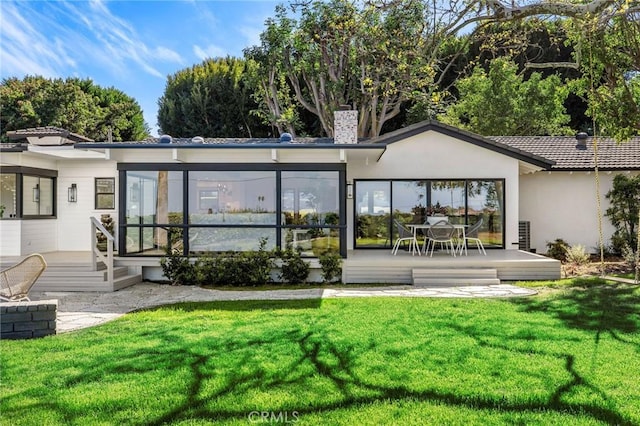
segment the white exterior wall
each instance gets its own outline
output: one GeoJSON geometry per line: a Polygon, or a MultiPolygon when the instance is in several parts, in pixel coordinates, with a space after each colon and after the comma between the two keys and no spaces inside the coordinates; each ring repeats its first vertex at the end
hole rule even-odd
{"type": "Polygon", "coordinates": [[[6,220],[0,220],[0,256],[18,256],[22,254],[20,252],[21,248],[21,236],[22,220],[6,220]]]}
{"type": "MultiPolygon", "coordinates": [[[[379,160],[375,157],[353,159],[350,154],[347,169],[347,181],[353,181],[359,179],[505,179],[505,249],[518,249],[518,223],[519,161],[510,157],[434,131],[429,131],[391,144],[379,160]]],[[[354,200],[350,198],[347,202],[348,224],[348,234],[347,249],[353,249],[354,221],[354,200]]]]}
{"type": "Polygon", "coordinates": [[[84,161],[60,161],[59,166],[57,201],[58,215],[57,225],[58,231],[58,245],[57,250],[64,251],[87,251],[91,249],[91,231],[90,216],[100,219],[101,214],[110,214],[117,223],[118,193],[118,175],[116,163],[112,161],[98,160],[86,160],[84,161]],[[115,210],[95,210],[95,179],[104,177],[115,177],[115,210]],[[77,184],[77,202],[73,203],[68,202],[68,188],[73,183],[77,184]]]}
{"type": "MultiPolygon", "coordinates": [[[[546,172],[546,171],[520,176],[520,220],[530,221],[531,246],[539,253],[547,253],[547,243],[561,238],[571,245],[583,245],[588,252],[598,252],[599,234],[595,172],[546,172]]],[[[605,196],[612,188],[612,183],[616,172],[599,172],[603,236],[606,245],[610,244],[610,238],[615,229],[604,214],[610,205],[605,196]]]]}

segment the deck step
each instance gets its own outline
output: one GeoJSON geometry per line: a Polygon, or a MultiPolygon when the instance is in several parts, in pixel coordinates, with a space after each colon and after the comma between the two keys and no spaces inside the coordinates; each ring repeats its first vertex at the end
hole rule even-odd
{"type": "Polygon", "coordinates": [[[482,268],[414,268],[412,271],[412,284],[415,286],[426,286],[430,287],[445,286],[451,286],[496,285],[501,283],[496,269],[482,268]]]}
{"type": "Polygon", "coordinates": [[[108,292],[115,291],[133,285],[142,281],[142,275],[139,273],[130,273],[128,267],[124,266],[114,267],[114,279],[112,285],[108,283],[107,270],[101,268],[97,271],[87,270],[86,265],[79,265],[75,267],[70,266],[50,265],[41,276],[34,286],[34,290],[39,291],[85,291],[108,292]]]}

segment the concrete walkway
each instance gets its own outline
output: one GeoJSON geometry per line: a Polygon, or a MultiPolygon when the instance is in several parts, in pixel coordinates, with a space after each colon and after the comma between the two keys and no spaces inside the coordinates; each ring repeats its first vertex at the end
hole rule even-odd
{"type": "Polygon", "coordinates": [[[61,333],[76,330],[101,324],[138,309],[174,303],[198,301],[249,300],[283,300],[348,297],[426,297],[459,298],[519,297],[536,294],[536,291],[507,284],[484,286],[434,287],[395,286],[383,287],[346,288],[273,290],[257,291],[246,290],[234,291],[205,289],[195,286],[173,286],[145,282],[111,293],[77,292],[32,292],[30,296],[32,300],[58,299],[57,333],[61,333]]]}

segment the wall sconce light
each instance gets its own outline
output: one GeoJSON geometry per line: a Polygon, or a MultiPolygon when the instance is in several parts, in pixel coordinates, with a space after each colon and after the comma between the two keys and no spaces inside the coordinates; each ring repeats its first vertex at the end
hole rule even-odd
{"type": "Polygon", "coordinates": [[[353,198],[353,183],[351,182],[347,182],[346,191],[348,200],[353,198]]]}
{"type": "Polygon", "coordinates": [[[68,189],[68,202],[73,203],[77,202],[77,185],[74,183],[72,183],[70,187],[68,189]]]}
{"type": "Polygon", "coordinates": [[[35,184],[37,185],[33,188],[32,197],[32,201],[35,202],[39,202],[40,191],[39,190],[39,184],[35,184]]]}

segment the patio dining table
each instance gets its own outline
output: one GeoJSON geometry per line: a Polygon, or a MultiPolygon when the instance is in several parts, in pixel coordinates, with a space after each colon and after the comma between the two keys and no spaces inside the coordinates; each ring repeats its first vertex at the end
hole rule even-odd
{"type": "MultiPolygon", "coordinates": [[[[458,234],[459,242],[458,246],[456,248],[456,252],[460,251],[461,255],[463,251],[463,246],[466,242],[466,228],[470,225],[460,224],[450,224],[455,228],[458,234]]],[[[407,227],[412,230],[414,238],[417,238],[417,230],[427,230],[436,225],[433,225],[426,223],[422,224],[406,224],[407,227]]]]}

